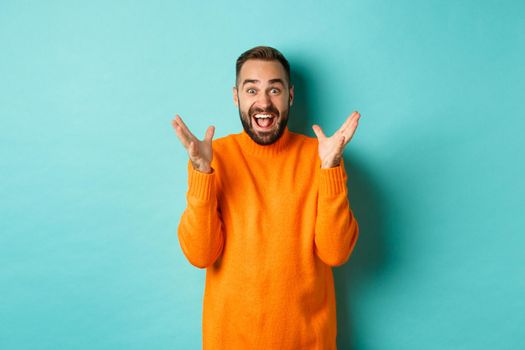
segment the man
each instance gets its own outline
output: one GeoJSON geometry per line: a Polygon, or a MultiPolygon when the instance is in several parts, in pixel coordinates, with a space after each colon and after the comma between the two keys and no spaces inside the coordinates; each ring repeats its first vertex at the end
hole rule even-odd
{"type": "Polygon", "coordinates": [[[294,98],[294,88],[291,84],[289,63],[275,48],[260,46],[246,51],[238,58],[236,68],[236,84],[233,90],[234,102],[238,108],[244,131],[212,141],[214,126],[208,128],[202,141],[196,138],[177,114],[172,127],[189,154],[187,205],[179,223],[178,236],[182,251],[192,265],[206,269],[203,314],[203,349],[248,349],[309,349],[336,350],[336,309],[332,267],[342,265],[348,260],[358,238],[358,227],[347,198],[346,175],[342,157],[343,151],[355,132],[360,114],[354,111],[334,135],[328,138],[317,124],[313,126],[316,138],[289,131],[287,126],[289,110],[294,98]]]}

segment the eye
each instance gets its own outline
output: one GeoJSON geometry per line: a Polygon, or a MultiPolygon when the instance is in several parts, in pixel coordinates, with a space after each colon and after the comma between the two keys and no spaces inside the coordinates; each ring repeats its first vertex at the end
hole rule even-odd
{"type": "Polygon", "coordinates": [[[257,91],[253,88],[250,88],[245,91],[249,94],[253,94],[257,91]]]}
{"type": "Polygon", "coordinates": [[[272,88],[271,91],[272,94],[276,94],[280,93],[280,89],[276,88],[272,88]]]}

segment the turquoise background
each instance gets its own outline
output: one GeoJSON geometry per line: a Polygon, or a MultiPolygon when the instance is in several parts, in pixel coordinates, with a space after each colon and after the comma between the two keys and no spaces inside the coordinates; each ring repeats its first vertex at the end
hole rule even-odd
{"type": "Polygon", "coordinates": [[[216,138],[242,130],[232,96],[235,60],[242,51],[261,44],[276,46],[291,62],[297,93],[290,128],[313,136],[310,125],[318,122],[328,134],[336,130],[350,112],[357,109],[363,114],[356,134],[345,151],[351,204],[360,225],[360,239],[348,264],[334,269],[336,283],[339,349],[524,349],[525,341],[524,176],[525,2],[519,1],[266,1],[262,2],[118,1],[4,1],[0,2],[0,349],[197,349],[201,347],[201,316],[205,271],[191,266],[182,254],[175,231],[185,205],[187,155],[169,125],[177,112],[200,137],[210,124],[216,125],[216,138]]]}

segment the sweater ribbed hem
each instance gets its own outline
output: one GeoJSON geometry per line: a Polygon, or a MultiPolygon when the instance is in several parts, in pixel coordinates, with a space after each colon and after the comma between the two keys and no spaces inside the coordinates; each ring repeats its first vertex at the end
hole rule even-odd
{"type": "Polygon", "coordinates": [[[188,165],[188,195],[199,199],[204,201],[209,200],[215,195],[215,171],[212,167],[212,171],[210,174],[201,172],[194,169],[190,161],[188,165]]]}
{"type": "Polygon", "coordinates": [[[347,190],[346,185],[347,178],[344,166],[344,162],[342,158],[339,165],[335,167],[329,168],[319,168],[319,196],[331,196],[339,194],[347,190]]]}

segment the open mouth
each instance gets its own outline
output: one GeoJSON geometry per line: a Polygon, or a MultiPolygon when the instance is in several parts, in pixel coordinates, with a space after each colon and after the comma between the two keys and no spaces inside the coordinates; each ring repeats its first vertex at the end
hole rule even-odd
{"type": "Polygon", "coordinates": [[[254,123],[252,123],[258,127],[257,129],[264,131],[272,128],[276,121],[276,118],[274,114],[268,113],[258,113],[260,114],[255,114],[252,118],[254,119],[254,123]]]}

